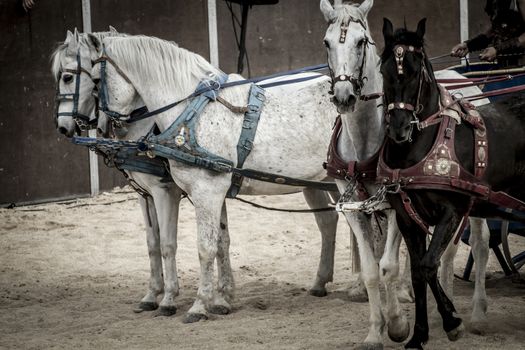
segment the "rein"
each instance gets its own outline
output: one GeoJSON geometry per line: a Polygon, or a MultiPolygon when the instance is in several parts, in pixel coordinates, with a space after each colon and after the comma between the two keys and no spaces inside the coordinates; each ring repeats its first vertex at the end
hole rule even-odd
{"type": "MultiPolygon", "coordinates": [[[[313,72],[326,69],[329,66],[325,64],[316,65],[260,77],[253,78],[223,83],[219,83],[210,76],[209,85],[198,89],[189,95],[183,98],[152,111],[148,111],[146,107],[142,107],[132,112],[128,115],[109,110],[108,103],[109,96],[108,91],[106,74],[107,64],[108,61],[124,79],[128,84],[133,85],[130,79],[106,53],[104,49],[101,57],[94,61],[94,64],[101,64],[100,75],[100,89],[99,93],[100,109],[114,122],[119,126],[123,122],[132,123],[149,118],[167,111],[184,102],[203,94],[210,93],[217,97],[219,90],[226,88],[255,83],[270,79],[307,72],[313,72]]],[[[267,83],[263,84],[259,84],[260,87],[265,88],[302,82],[318,78],[320,76],[311,76],[267,83]]]]}

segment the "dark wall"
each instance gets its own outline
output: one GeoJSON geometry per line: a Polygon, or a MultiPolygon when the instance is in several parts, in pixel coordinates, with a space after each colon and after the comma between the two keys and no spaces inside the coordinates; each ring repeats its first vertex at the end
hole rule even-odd
{"type": "MultiPolygon", "coordinates": [[[[81,0],[59,0],[53,1],[37,0],[33,10],[27,15],[19,6],[19,0],[0,0],[0,44],[2,48],[0,55],[0,111],[0,203],[31,201],[89,193],[88,152],[72,145],[55,131],[52,115],[54,86],[50,72],[49,56],[57,42],[64,39],[67,29],[82,28],[81,0]]],[[[280,0],[278,5],[252,7],[248,17],[247,48],[252,76],[267,74],[325,62],[326,56],[322,41],[327,26],[319,10],[319,0],[280,0]]],[[[180,45],[209,58],[206,0],[154,0],[148,1],[126,0],[91,0],[92,25],[93,31],[104,31],[111,24],[124,33],[152,35],[175,41],[180,45]]],[[[401,26],[405,17],[409,28],[414,29],[420,18],[427,17],[427,49],[430,56],[446,53],[459,41],[459,4],[458,0],[431,1],[409,0],[376,0],[369,18],[370,28],[380,50],[382,45],[381,29],[384,17],[390,18],[396,27],[401,26]]],[[[217,0],[220,67],[227,72],[236,72],[237,51],[230,13],[224,0],[217,0]]],[[[100,180],[102,190],[124,183],[121,175],[100,163],[100,180]]],[[[480,1],[471,1],[470,9],[476,32],[485,17],[480,1]]],[[[240,20],[240,6],[233,4],[234,11],[240,20]]]]}

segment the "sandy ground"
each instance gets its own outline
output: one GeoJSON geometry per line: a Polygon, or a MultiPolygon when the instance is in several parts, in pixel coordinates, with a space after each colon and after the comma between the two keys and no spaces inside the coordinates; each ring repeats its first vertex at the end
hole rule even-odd
{"type": "MultiPolygon", "coordinates": [[[[86,348],[118,348],[135,349],[158,348],[195,349],[351,349],[367,335],[368,305],[349,301],[344,290],[355,277],[351,273],[348,228],[340,219],[336,256],[335,283],[329,285],[330,294],[324,298],[315,298],[307,293],[316,271],[320,244],[320,237],[311,214],[285,214],[256,209],[236,201],[228,201],[231,238],[231,254],[237,290],[233,313],[225,316],[211,316],[210,320],[188,325],[182,323],[182,316],[189,308],[195,296],[199,270],[196,249],[196,232],[193,208],[187,200],[182,202],[177,258],[182,293],[178,298],[178,313],[171,317],[154,317],[154,312],[132,313],[133,309],[146,291],[149,267],[142,218],[135,194],[125,190],[64,204],[51,204],[0,210],[0,348],[32,349],[49,348],[79,349],[86,348]]],[[[455,343],[449,343],[437,320],[431,323],[431,338],[425,349],[525,349],[525,288],[501,278],[495,257],[491,255],[487,285],[489,298],[489,326],[485,335],[467,334],[455,343]]],[[[455,280],[456,304],[459,313],[468,324],[473,284],[455,280]]],[[[297,208],[306,206],[301,195],[254,197],[259,204],[297,208]]],[[[468,250],[464,244],[459,250],[455,273],[462,273],[468,250]]],[[[403,304],[404,311],[413,321],[413,304],[403,304]]],[[[386,349],[396,349],[402,346],[386,340],[386,349]]],[[[515,243],[524,246],[522,240],[515,243]]]]}

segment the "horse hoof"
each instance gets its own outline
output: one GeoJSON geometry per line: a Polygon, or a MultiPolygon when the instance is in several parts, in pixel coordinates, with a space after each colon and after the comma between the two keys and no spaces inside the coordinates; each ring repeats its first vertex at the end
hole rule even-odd
{"type": "Polygon", "coordinates": [[[177,310],[176,306],[160,306],[160,307],[156,315],[154,316],[166,316],[168,317],[176,314],[177,310]]]}
{"type": "Polygon", "coordinates": [[[230,309],[225,306],[219,305],[215,305],[210,307],[209,311],[214,314],[219,315],[226,315],[230,313],[231,311],[230,309]]]}
{"type": "Polygon", "coordinates": [[[408,337],[410,333],[410,326],[408,322],[405,317],[396,317],[391,320],[387,323],[388,331],[388,335],[391,340],[398,343],[405,341],[408,337]]]}
{"type": "Polygon", "coordinates": [[[355,349],[362,350],[383,350],[383,348],[384,348],[382,343],[364,343],[355,347],[355,349]]]}
{"type": "Polygon", "coordinates": [[[189,323],[193,323],[197,322],[201,320],[206,320],[209,318],[204,314],[191,313],[186,315],[183,321],[183,323],[187,324],[189,323]]]}
{"type": "Polygon", "coordinates": [[[460,325],[454,329],[446,333],[449,340],[452,341],[456,341],[462,337],[464,333],[465,329],[463,323],[460,323],[460,325]]]}
{"type": "Polygon", "coordinates": [[[308,291],[308,293],[311,295],[317,297],[324,297],[328,294],[326,289],[325,288],[315,289],[313,288],[308,291]]]}
{"type": "Polygon", "coordinates": [[[155,302],[140,302],[140,303],[137,308],[136,307],[133,311],[136,313],[140,313],[144,311],[153,311],[157,309],[159,305],[155,302]]]}

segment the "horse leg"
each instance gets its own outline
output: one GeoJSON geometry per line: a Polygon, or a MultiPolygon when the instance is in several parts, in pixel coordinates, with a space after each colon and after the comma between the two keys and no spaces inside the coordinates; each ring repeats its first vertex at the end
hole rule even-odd
{"type": "Polygon", "coordinates": [[[471,247],[475,263],[475,288],[472,303],[473,308],[471,318],[471,331],[476,334],[483,334],[487,326],[486,311],[487,313],[487,299],[485,287],[486,269],[488,260],[489,250],[490,231],[486,220],[479,218],[470,218],[471,234],[469,239],[469,243],[471,247]]]}
{"type": "MultiPolygon", "coordinates": [[[[335,248],[336,231],[337,227],[338,215],[335,211],[329,211],[327,212],[318,212],[314,213],[317,225],[321,233],[322,243],[319,264],[315,280],[313,286],[309,289],[309,294],[319,297],[327,296],[326,283],[333,281],[334,258],[335,248]]],[[[326,208],[331,201],[329,195],[324,191],[305,188],[303,194],[308,205],[311,209],[326,208]]]]}
{"type": "Polygon", "coordinates": [[[369,218],[365,215],[359,212],[349,212],[344,214],[353,231],[357,241],[360,257],[362,272],[361,274],[368,294],[370,311],[370,325],[368,334],[362,345],[357,348],[364,349],[383,349],[382,336],[385,325],[385,320],[381,308],[381,303],[379,287],[379,275],[378,266],[374,254],[371,234],[378,234],[373,232],[369,218]]]}
{"type": "Polygon", "coordinates": [[[351,282],[348,288],[347,293],[350,300],[354,302],[367,302],[368,298],[367,291],[363,279],[361,271],[361,262],[358,245],[354,233],[350,227],[350,241],[351,253],[352,269],[352,273],[358,276],[356,280],[351,282]]]}
{"type": "Polygon", "coordinates": [[[177,228],[179,208],[182,192],[180,188],[173,184],[161,184],[163,185],[153,187],[151,191],[155,204],[156,211],[158,219],[160,236],[160,249],[164,265],[164,295],[161,301],[158,314],[160,316],[170,316],[176,313],[175,297],[179,295],[179,287],[176,263],[177,237],[177,228]]]}
{"type": "Polygon", "coordinates": [[[437,304],[437,308],[443,320],[443,328],[447,334],[448,339],[454,341],[461,337],[464,329],[461,318],[454,317],[453,313],[456,311],[452,302],[447,296],[440,284],[437,277],[437,273],[439,260],[456,232],[461,221],[461,217],[456,214],[452,207],[444,213],[441,220],[435,227],[429,247],[421,262],[421,266],[425,278],[431,289],[437,304]]]}
{"type": "Polygon", "coordinates": [[[418,226],[413,224],[410,218],[397,215],[397,223],[407,247],[410,258],[412,284],[415,297],[415,318],[414,329],[412,337],[405,346],[406,349],[423,349],[422,345],[428,341],[429,334],[429,330],[427,312],[427,287],[421,266],[421,260],[425,254],[426,250],[426,234],[418,226]]]}
{"type": "Polygon", "coordinates": [[[218,239],[218,248],[216,262],[217,260],[218,276],[217,293],[214,298],[213,304],[210,308],[210,312],[217,314],[227,314],[231,312],[231,308],[230,304],[234,297],[234,290],[235,288],[229,253],[230,240],[227,215],[226,202],[224,202],[222,206],[220,224],[220,233],[218,239]]]}
{"type": "Polygon", "coordinates": [[[134,311],[138,313],[144,311],[151,311],[158,308],[157,300],[157,296],[163,292],[162,259],[161,261],[160,245],[159,228],[154,203],[151,197],[144,197],[139,194],[139,200],[146,226],[146,238],[150,263],[150,279],[147,294],[142,298],[140,303],[134,311]]]}
{"type": "Polygon", "coordinates": [[[439,275],[439,280],[443,289],[449,298],[449,299],[453,301],[453,295],[454,265],[454,259],[456,255],[459,244],[449,243],[442,256],[441,261],[439,275]]]}
{"type": "Polygon", "coordinates": [[[397,291],[399,282],[399,250],[402,237],[395,220],[395,211],[389,210],[384,212],[388,216],[387,238],[384,252],[379,264],[379,269],[381,278],[385,286],[386,291],[387,317],[387,325],[389,338],[396,342],[401,342],[408,338],[410,331],[409,323],[405,316],[401,312],[399,304],[397,291]]]}
{"type": "MultiPolygon", "coordinates": [[[[216,180],[212,187],[213,181],[209,181],[204,185],[200,183],[192,184],[199,190],[190,192],[195,208],[197,224],[197,241],[200,266],[200,273],[199,286],[196,299],[192,306],[187,313],[183,322],[188,323],[196,322],[202,319],[207,319],[207,312],[213,304],[214,298],[214,262],[217,256],[221,214],[221,210],[225,197],[227,185],[222,194],[218,192],[224,187],[219,185],[220,180],[216,180]]],[[[227,307],[231,310],[231,305],[227,307]]]]}
{"type": "Polygon", "coordinates": [[[402,303],[413,303],[415,298],[411,280],[411,272],[410,257],[408,253],[406,255],[403,271],[403,273],[401,274],[399,286],[397,292],[398,300],[402,303]]]}

